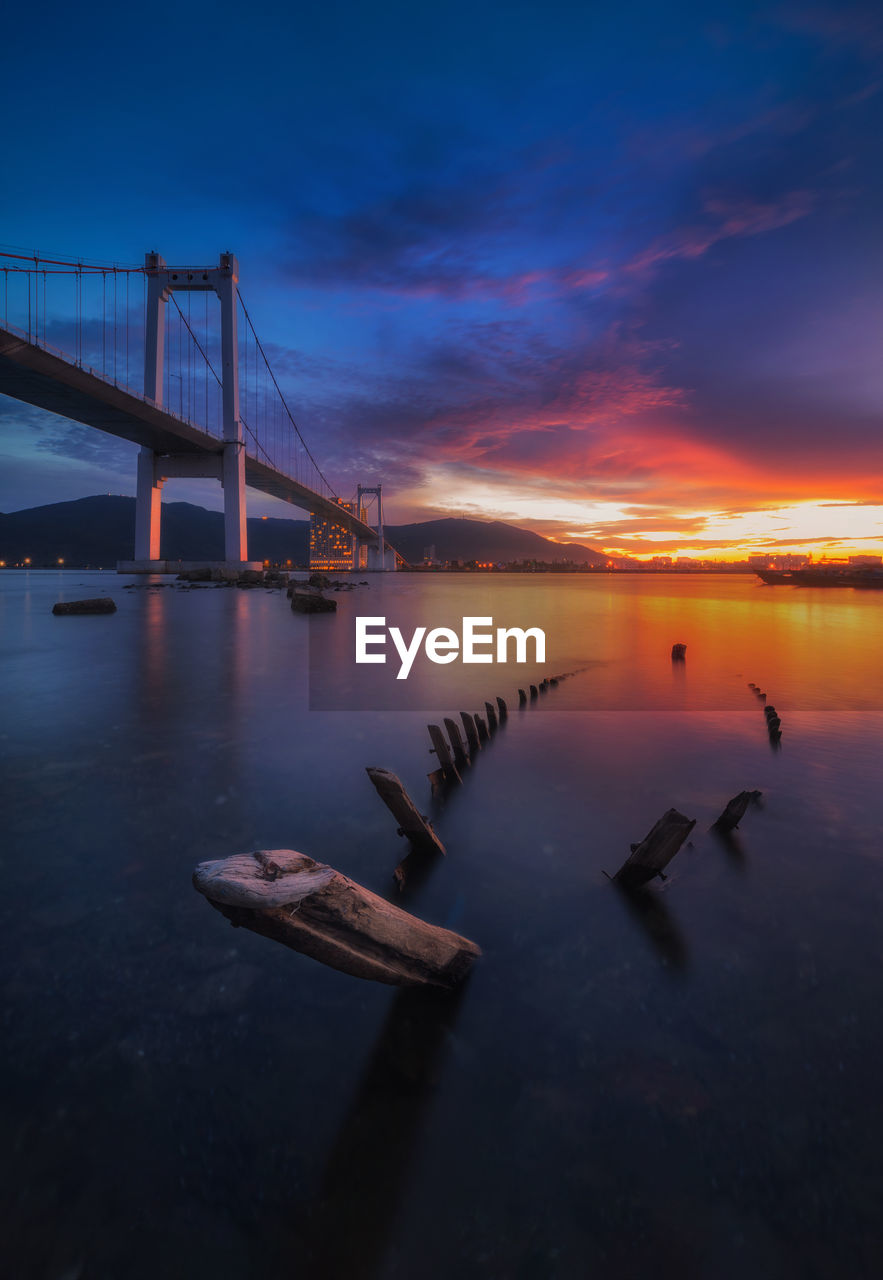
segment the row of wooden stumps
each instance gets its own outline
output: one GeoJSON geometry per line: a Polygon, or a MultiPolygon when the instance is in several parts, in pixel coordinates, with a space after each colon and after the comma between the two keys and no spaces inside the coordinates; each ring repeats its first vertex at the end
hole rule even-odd
{"type": "MultiPolygon", "coordinates": [[[[438,723],[427,725],[431,743],[430,752],[436,755],[439,767],[428,775],[434,792],[448,784],[462,782],[462,772],[475,762],[483,747],[488,744],[496,732],[508,720],[508,705],[502,697],[497,696],[494,701],[484,701],[484,713],[459,712],[463,733],[454,718],[443,717],[444,731],[438,723]]],[[[518,688],[518,705],[523,708],[538,701],[540,697],[577,672],[569,672],[544,678],[538,685],[529,685],[530,695],[523,689],[518,688]]]]}
{"type": "MultiPolygon", "coordinates": [[[[464,979],[481,950],[475,943],[447,929],[428,924],[347,878],[341,873],[292,849],[258,851],[200,864],[193,874],[194,887],[236,927],[247,928],[343,972],[395,985],[452,988],[464,979]]],[[[437,725],[429,728],[440,767],[430,777],[434,782],[460,780],[459,768],[469,764],[509,715],[506,701],[498,696],[495,703],[485,702],[485,716],[461,712],[466,745],[454,720],[445,719],[449,740],[437,725]]],[[[446,852],[428,817],[420,813],[399,778],[389,770],[369,766],[368,777],[398,823],[398,833],[407,838],[413,856],[442,855],[446,852]]],[[[567,676],[554,676],[530,687],[533,701],[567,676]]],[[[401,888],[405,878],[404,861],[394,873],[401,888]]]]}
{"type": "Polygon", "coordinates": [[[780,746],[782,735],[782,722],[774,706],[768,702],[766,693],[760,690],[756,684],[749,682],[748,686],[763,705],[766,726],[771,744],[775,750],[780,746]]]}
{"type": "MultiPolygon", "coordinates": [[[[673,808],[666,811],[640,843],[632,844],[629,856],[611,880],[626,890],[638,889],[657,877],[665,879],[664,870],[688,839],[696,822],[673,808]]],[[[741,792],[730,800],[711,828],[722,835],[728,835],[734,830],[745,815],[750,805],[758,803],[761,797],[761,791],[753,790],[741,792]]]]}

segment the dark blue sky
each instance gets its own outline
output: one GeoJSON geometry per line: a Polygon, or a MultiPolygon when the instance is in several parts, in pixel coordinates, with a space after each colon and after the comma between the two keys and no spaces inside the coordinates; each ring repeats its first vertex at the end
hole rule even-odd
{"type": "MultiPolygon", "coordinates": [[[[241,288],[319,462],[344,490],[383,479],[393,520],[452,513],[485,514],[616,549],[701,551],[767,542],[862,549],[881,539],[881,292],[883,23],[878,5],[523,4],[242,6],[183,4],[126,12],[117,4],[20,10],[4,23],[1,241],[29,249],[138,264],[149,247],[175,261],[212,262],[227,247],[240,257],[241,288]]],[[[99,491],[134,491],[132,448],[0,400],[0,510],[99,491]]],[[[216,492],[179,483],[165,494],[217,504],[216,492]]]]}

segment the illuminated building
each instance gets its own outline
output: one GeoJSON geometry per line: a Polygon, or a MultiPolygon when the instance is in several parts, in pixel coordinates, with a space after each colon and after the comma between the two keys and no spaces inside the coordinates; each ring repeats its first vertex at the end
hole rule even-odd
{"type": "MultiPolygon", "coordinates": [[[[329,519],[312,514],[310,520],[310,546],[309,565],[312,570],[347,571],[359,566],[354,566],[354,535],[344,527],[329,519]]],[[[355,503],[340,503],[342,509],[355,514],[355,503]]],[[[359,512],[360,517],[364,522],[366,514],[364,507],[359,512]]]]}

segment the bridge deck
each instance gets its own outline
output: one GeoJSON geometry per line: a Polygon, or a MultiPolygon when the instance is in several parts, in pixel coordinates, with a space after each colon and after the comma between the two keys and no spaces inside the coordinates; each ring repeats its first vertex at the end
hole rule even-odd
{"type": "MultiPolygon", "coordinates": [[[[0,326],[0,393],[154,450],[157,454],[221,454],[224,442],[127,389],[123,389],[0,326]]],[[[329,519],[351,531],[367,542],[377,543],[377,532],[344,510],[339,505],[246,453],[246,484],[313,514],[329,519]]]]}

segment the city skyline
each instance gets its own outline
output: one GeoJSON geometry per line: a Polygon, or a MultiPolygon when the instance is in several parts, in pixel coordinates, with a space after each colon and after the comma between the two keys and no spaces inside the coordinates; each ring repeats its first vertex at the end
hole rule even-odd
{"type": "MultiPolygon", "coordinates": [[[[27,59],[7,68],[9,104],[29,104],[2,142],[8,187],[0,238],[5,244],[137,264],[152,247],[173,261],[212,262],[223,248],[239,254],[244,291],[305,435],[347,498],[358,482],[383,482],[392,524],[457,514],[495,518],[617,555],[738,559],[765,550],[835,556],[879,551],[883,538],[878,337],[881,194],[877,141],[883,121],[883,23],[870,5],[767,9],[737,4],[708,15],[632,4],[605,15],[565,5],[446,9],[444,20],[393,4],[370,16],[351,5],[296,16],[271,6],[243,22],[231,7],[159,8],[148,57],[134,52],[145,35],[138,17],[95,7],[86,18],[54,8],[41,47],[44,90],[29,96],[27,59]],[[235,95],[218,70],[235,66],[235,95]]],[[[0,510],[135,487],[133,447],[2,398],[0,510]]],[[[217,505],[218,495],[191,482],[175,482],[167,497],[217,505]]],[[[300,515],[250,492],[250,514],[300,515]]],[[[13,18],[9,49],[27,46],[13,18]]]]}

